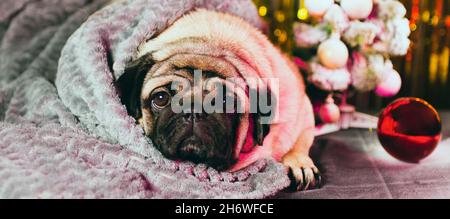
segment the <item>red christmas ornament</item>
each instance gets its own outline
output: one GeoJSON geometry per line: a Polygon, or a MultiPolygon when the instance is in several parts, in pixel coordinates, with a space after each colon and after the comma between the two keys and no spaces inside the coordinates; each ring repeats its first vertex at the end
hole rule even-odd
{"type": "Polygon", "coordinates": [[[437,146],[441,139],[441,131],[442,127],[440,117],[438,113],[432,106],[422,99],[416,98],[400,98],[392,103],[384,110],[380,116],[378,124],[378,136],[381,143],[385,150],[394,157],[405,162],[417,163],[431,154],[437,146]]]}

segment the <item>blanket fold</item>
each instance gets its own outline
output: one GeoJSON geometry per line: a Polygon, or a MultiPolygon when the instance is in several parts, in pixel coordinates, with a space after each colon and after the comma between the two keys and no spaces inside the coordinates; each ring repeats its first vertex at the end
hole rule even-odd
{"type": "Polygon", "coordinates": [[[255,8],[250,0],[237,1],[233,0],[126,0],[110,2],[106,0],[21,0],[17,1],[7,0],[0,3],[0,197],[5,198],[225,198],[261,198],[273,195],[288,185],[289,181],[284,167],[273,160],[261,160],[238,172],[219,172],[204,165],[197,165],[187,162],[177,162],[165,159],[152,145],[120,102],[115,82],[123,74],[126,64],[137,56],[139,47],[144,41],[154,38],[182,16],[194,10],[201,8],[237,15],[256,27],[263,27],[255,8]]]}

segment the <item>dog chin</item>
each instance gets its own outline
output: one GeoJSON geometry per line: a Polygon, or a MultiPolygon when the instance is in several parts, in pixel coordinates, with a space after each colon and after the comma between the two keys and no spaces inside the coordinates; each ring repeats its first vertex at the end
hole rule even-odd
{"type": "Polygon", "coordinates": [[[198,138],[194,136],[195,137],[190,137],[182,141],[181,142],[177,148],[177,153],[181,159],[191,160],[194,162],[200,162],[206,160],[208,153],[204,148],[207,148],[201,143],[199,143],[199,139],[198,138]]]}
{"type": "Polygon", "coordinates": [[[178,159],[190,161],[196,164],[204,163],[205,164],[220,171],[225,170],[231,167],[234,162],[232,158],[230,157],[221,156],[218,152],[206,149],[209,148],[202,143],[198,137],[193,136],[186,139],[181,142],[178,147],[177,152],[176,159],[178,159]]]}
{"type": "MultiPolygon", "coordinates": [[[[202,142],[201,138],[194,135],[195,136],[189,136],[179,141],[175,150],[164,150],[169,148],[167,145],[156,145],[164,156],[169,159],[183,161],[189,161],[196,164],[205,164],[219,171],[223,171],[228,169],[237,161],[231,156],[224,156],[222,152],[214,150],[215,145],[207,145],[202,142]]],[[[230,149],[233,151],[233,148],[230,149]]]]}

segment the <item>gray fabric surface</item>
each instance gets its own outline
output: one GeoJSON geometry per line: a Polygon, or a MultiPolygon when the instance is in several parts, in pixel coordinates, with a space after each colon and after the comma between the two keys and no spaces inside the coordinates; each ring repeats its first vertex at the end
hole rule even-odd
{"type": "Polygon", "coordinates": [[[331,198],[399,198],[450,198],[450,111],[441,111],[441,115],[443,122],[443,141],[430,157],[426,158],[419,164],[409,164],[398,161],[387,154],[378,142],[376,131],[356,130],[343,131],[318,138],[312,150],[312,155],[322,171],[325,183],[322,189],[303,192],[282,192],[274,198],[326,199],[331,198]]]}

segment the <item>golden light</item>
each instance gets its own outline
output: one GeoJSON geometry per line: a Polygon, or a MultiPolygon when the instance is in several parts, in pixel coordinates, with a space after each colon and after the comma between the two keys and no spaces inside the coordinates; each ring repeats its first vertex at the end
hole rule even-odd
{"type": "Polygon", "coordinates": [[[450,49],[449,47],[445,47],[442,52],[441,54],[439,64],[440,62],[441,82],[443,82],[445,85],[445,82],[447,82],[449,74],[449,63],[450,49]]]}
{"type": "Polygon", "coordinates": [[[277,21],[281,23],[285,21],[285,14],[281,11],[276,11],[275,13],[275,17],[277,21]]]}
{"type": "Polygon", "coordinates": [[[267,11],[268,11],[267,7],[263,6],[260,6],[258,10],[259,14],[259,15],[263,17],[267,15],[267,11]]]}
{"type": "Polygon", "coordinates": [[[288,37],[286,32],[284,31],[282,31],[280,35],[278,37],[278,41],[281,43],[285,43],[287,41],[288,37]]]}
{"type": "Polygon", "coordinates": [[[280,36],[282,31],[279,29],[275,29],[274,31],[274,35],[278,37],[279,36],[280,36]]]}
{"type": "Polygon", "coordinates": [[[297,15],[298,19],[302,20],[306,20],[307,19],[309,15],[307,10],[306,8],[302,8],[298,10],[297,15]]]}
{"type": "Polygon", "coordinates": [[[413,24],[410,24],[410,28],[412,32],[416,30],[417,30],[417,26],[414,22],[413,24]]]}
{"type": "Polygon", "coordinates": [[[438,54],[434,53],[432,53],[430,57],[429,70],[429,78],[430,82],[434,83],[436,81],[438,73],[439,58],[438,54]]]}
{"type": "Polygon", "coordinates": [[[428,23],[430,19],[430,13],[427,9],[427,11],[424,11],[422,14],[422,18],[423,22],[428,23]]]}
{"type": "Polygon", "coordinates": [[[439,24],[439,20],[440,20],[438,16],[433,16],[432,21],[431,19],[431,23],[434,27],[435,26],[439,24]]]}

